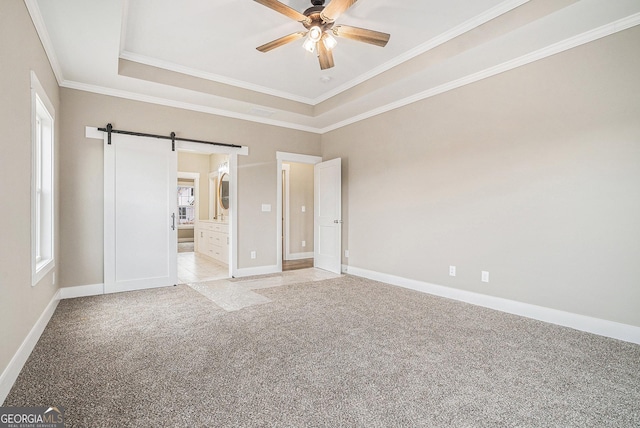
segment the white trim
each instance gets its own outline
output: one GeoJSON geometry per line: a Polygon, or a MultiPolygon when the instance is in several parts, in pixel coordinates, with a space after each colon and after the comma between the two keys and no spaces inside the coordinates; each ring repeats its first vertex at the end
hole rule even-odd
{"type": "Polygon", "coordinates": [[[219,172],[217,171],[213,171],[208,173],[209,194],[208,209],[209,209],[208,216],[208,220],[214,220],[216,216],[216,204],[217,200],[216,198],[217,194],[216,189],[217,191],[217,183],[219,172]]]}
{"type": "Polygon", "coordinates": [[[311,164],[316,164],[322,162],[322,156],[309,155],[294,153],[276,151],[276,159],[285,161],[289,162],[311,164]]]}
{"type": "MultiPolygon", "coordinates": [[[[195,215],[195,222],[197,223],[200,217],[199,204],[200,206],[200,173],[194,172],[185,172],[177,171],[177,179],[190,179],[194,180],[194,187],[195,201],[194,205],[195,215]]],[[[183,229],[194,229],[194,246],[195,244],[195,224],[191,224],[187,225],[177,225],[178,230],[183,229]]],[[[180,239],[177,240],[180,242],[180,239]]]]}
{"type": "Polygon", "coordinates": [[[121,42],[120,58],[126,60],[143,64],[223,84],[314,106],[354,87],[370,79],[443,44],[492,20],[530,1],[528,0],[507,0],[449,30],[389,61],[352,79],[344,84],[315,98],[301,96],[224,76],[206,72],[166,61],[134,53],[124,50],[121,42]]]}
{"type": "MultiPolygon", "coordinates": [[[[56,125],[56,114],[53,104],[40,82],[35,72],[31,69],[30,73],[31,119],[31,216],[30,222],[31,234],[30,242],[31,248],[31,285],[35,286],[55,268],[56,260],[55,248],[56,224],[55,203],[56,205],[55,161],[56,143],[55,139],[56,125]],[[42,223],[38,224],[38,210],[36,184],[36,178],[39,173],[43,173],[42,180],[43,189],[47,188],[46,195],[51,201],[46,205],[46,214],[42,223]],[[36,122],[39,116],[38,112],[44,106],[44,111],[41,116],[47,116],[47,122],[50,126],[47,134],[50,138],[38,145],[38,136],[42,134],[37,128],[36,122]],[[46,239],[46,258],[42,260],[38,257],[38,251],[44,249],[39,241],[44,235],[46,239]],[[39,170],[37,158],[38,146],[42,152],[42,161],[47,160],[47,165],[42,163],[39,170]],[[39,227],[47,225],[44,233],[39,232],[39,227]],[[45,178],[44,172],[48,172],[45,178]]],[[[46,194],[43,190],[41,194],[46,194]]]]}
{"type": "Polygon", "coordinates": [[[237,252],[238,244],[238,154],[244,154],[242,153],[229,154],[229,169],[228,173],[230,177],[229,183],[230,201],[229,214],[229,231],[230,235],[229,244],[229,277],[237,276],[238,266],[238,257],[237,252]]]}
{"type": "Polygon", "coordinates": [[[282,261],[283,257],[282,250],[282,205],[283,198],[282,191],[282,179],[283,161],[288,162],[302,163],[314,165],[323,161],[321,156],[309,155],[276,151],[277,169],[276,194],[277,195],[276,204],[276,257],[278,272],[282,272],[282,261]]]}
{"type": "Polygon", "coordinates": [[[540,49],[497,65],[429,89],[358,115],[322,128],[319,133],[323,134],[343,127],[402,107],[458,88],[534,62],[599,39],[640,24],[640,12],[624,18],[540,49]]]}
{"type": "Polygon", "coordinates": [[[4,402],[19,374],[34,348],[38,341],[41,335],[55,311],[60,299],[60,289],[54,295],[16,352],[5,369],[0,376],[0,405],[4,402]]]}
{"type": "Polygon", "coordinates": [[[44,49],[57,81],[59,85],[65,80],[63,76],[62,69],[55,53],[55,50],[52,43],[39,7],[36,0],[24,0],[30,16],[44,49]]]}
{"type": "Polygon", "coordinates": [[[148,95],[136,93],[124,90],[110,88],[68,80],[65,80],[60,83],[60,87],[78,90],[93,93],[120,98],[143,102],[186,110],[194,111],[253,122],[285,128],[303,131],[313,133],[321,133],[319,128],[266,118],[258,117],[250,114],[240,113],[222,109],[180,101],[148,95]]]}
{"type": "MultiPolygon", "coordinates": [[[[329,125],[321,128],[313,126],[297,124],[285,121],[259,117],[250,114],[227,111],[223,109],[136,93],[124,90],[114,89],[64,79],[63,75],[36,0],[24,0],[60,86],[83,91],[194,111],[319,134],[323,134],[436,95],[530,63],[598,39],[627,29],[640,24],[640,13],[634,14],[517,58],[448,83],[421,92],[408,97],[329,125]]],[[[358,77],[331,91],[311,100],[310,105],[316,105],[328,99],[440,45],[528,2],[530,0],[507,0],[488,10],[447,31],[373,70],[358,77]]],[[[231,84],[275,96],[278,92],[232,79],[202,73],[175,65],[160,62],[123,51],[119,57],[168,69],[179,68],[179,72],[205,78],[220,77],[220,83],[231,84]]],[[[309,100],[292,95],[294,101],[309,100]]],[[[280,93],[281,97],[289,99],[286,93],[280,93]]]]}
{"type": "Polygon", "coordinates": [[[65,287],[61,287],[59,290],[61,300],[66,299],[99,295],[105,294],[104,290],[104,286],[103,282],[98,284],[84,285],[79,286],[65,287]]]}
{"type": "Polygon", "coordinates": [[[278,90],[212,73],[206,72],[166,61],[126,51],[120,52],[120,58],[126,60],[186,75],[235,87],[248,90],[259,93],[309,105],[314,105],[314,99],[297,95],[284,91],[278,90]]]}
{"type": "Polygon", "coordinates": [[[531,0],[507,0],[484,12],[471,18],[459,25],[448,30],[381,65],[320,96],[313,100],[313,105],[316,105],[329,99],[387,71],[401,64],[427,52],[465,33],[475,29],[480,26],[530,1],[531,0]]]}
{"type": "Polygon", "coordinates": [[[315,257],[313,252],[301,252],[299,253],[287,253],[287,260],[291,261],[292,260],[298,260],[311,258],[315,257]]]}
{"type": "Polygon", "coordinates": [[[270,266],[261,266],[257,267],[236,269],[235,273],[234,273],[233,277],[237,278],[251,276],[268,274],[279,273],[282,271],[281,266],[279,267],[276,265],[272,265],[270,266]]]}
{"type": "Polygon", "coordinates": [[[125,49],[127,29],[128,23],[129,13],[129,0],[122,0],[122,16],[120,24],[121,28],[120,35],[119,48],[119,52],[123,52],[125,49]]]}
{"type": "Polygon", "coordinates": [[[429,283],[355,267],[349,265],[348,270],[351,275],[362,277],[430,294],[464,302],[504,312],[563,326],[586,332],[634,343],[640,344],[640,327],[620,323],[554,309],[516,301],[429,283]]]}
{"type": "Polygon", "coordinates": [[[97,129],[99,128],[95,127],[86,126],[85,129],[85,138],[96,139],[103,140],[104,136],[104,132],[97,129]]]}
{"type": "Polygon", "coordinates": [[[282,232],[284,247],[284,260],[290,260],[290,215],[290,164],[282,164],[282,175],[284,182],[281,183],[284,190],[282,201],[284,211],[283,215],[284,219],[284,229],[282,232]]]}

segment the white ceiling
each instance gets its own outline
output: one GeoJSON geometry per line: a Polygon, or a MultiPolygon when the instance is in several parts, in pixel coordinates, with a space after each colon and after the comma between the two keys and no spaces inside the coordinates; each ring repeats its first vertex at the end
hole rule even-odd
{"type": "MultiPolygon", "coordinates": [[[[256,47],[277,38],[303,29],[301,24],[250,0],[25,0],[61,86],[228,116],[321,133],[528,63],[630,27],[640,24],[640,0],[412,0],[360,0],[339,18],[338,23],[390,33],[391,38],[385,49],[341,38],[334,51],[335,67],[322,71],[315,56],[302,49],[300,40],[266,53],[257,52],[256,47]]],[[[300,12],[311,6],[309,0],[281,0],[300,12]]]]}

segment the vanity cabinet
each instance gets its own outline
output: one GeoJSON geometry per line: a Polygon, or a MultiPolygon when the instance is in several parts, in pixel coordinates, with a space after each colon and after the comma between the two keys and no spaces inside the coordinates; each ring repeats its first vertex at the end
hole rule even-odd
{"type": "Polygon", "coordinates": [[[228,264],[229,249],[229,241],[228,224],[212,221],[200,221],[196,227],[197,245],[197,251],[223,263],[228,264]]]}

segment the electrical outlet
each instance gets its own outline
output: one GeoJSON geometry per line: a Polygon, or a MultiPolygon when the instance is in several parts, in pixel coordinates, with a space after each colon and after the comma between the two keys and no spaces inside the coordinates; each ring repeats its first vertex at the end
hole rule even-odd
{"type": "Polygon", "coordinates": [[[306,212],[306,207],[304,206],[301,207],[301,212],[304,212],[302,213],[306,212]]]}
{"type": "Polygon", "coordinates": [[[271,212],[271,204],[262,204],[262,208],[261,206],[262,212],[271,212]]]}
{"type": "Polygon", "coordinates": [[[457,276],[456,275],[456,266],[449,266],[449,275],[453,277],[457,276]]]}
{"type": "Polygon", "coordinates": [[[306,247],[306,241],[302,241],[301,245],[303,246],[301,247],[306,247]]]}
{"type": "Polygon", "coordinates": [[[256,259],[256,251],[251,251],[250,255],[251,259],[256,259]]]}
{"type": "Polygon", "coordinates": [[[349,250],[345,250],[345,258],[349,258],[349,250]]]}
{"type": "Polygon", "coordinates": [[[489,272],[487,271],[482,271],[481,274],[481,281],[484,282],[488,283],[489,281],[489,272]]]}

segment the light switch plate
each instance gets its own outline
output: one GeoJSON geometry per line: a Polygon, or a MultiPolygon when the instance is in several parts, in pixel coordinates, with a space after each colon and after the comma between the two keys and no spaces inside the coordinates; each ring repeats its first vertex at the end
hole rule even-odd
{"type": "Polygon", "coordinates": [[[270,212],[271,210],[271,205],[269,204],[262,204],[262,212],[270,212]]]}
{"type": "Polygon", "coordinates": [[[304,212],[302,213],[306,212],[306,207],[304,206],[301,207],[301,212],[304,212]]]}
{"type": "Polygon", "coordinates": [[[489,281],[489,272],[487,271],[482,271],[481,274],[481,281],[484,282],[488,283],[489,281]]]}

